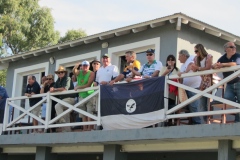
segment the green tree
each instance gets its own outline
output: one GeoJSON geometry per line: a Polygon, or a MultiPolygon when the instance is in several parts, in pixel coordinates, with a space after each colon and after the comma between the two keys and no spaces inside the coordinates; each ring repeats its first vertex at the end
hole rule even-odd
{"type": "Polygon", "coordinates": [[[6,86],[6,76],[7,70],[5,69],[6,70],[1,70],[0,73],[0,85],[4,87],[6,86]]]}
{"type": "Polygon", "coordinates": [[[59,41],[60,42],[64,42],[77,39],[84,37],[88,36],[87,35],[85,31],[81,29],[76,29],[78,30],[71,29],[73,30],[68,30],[65,35],[66,36],[61,37],[59,41]]]}
{"type": "Polygon", "coordinates": [[[0,0],[0,39],[2,44],[1,47],[10,47],[12,54],[17,54],[23,52],[29,51],[44,47],[48,45],[52,45],[58,43],[60,33],[54,30],[54,20],[52,16],[49,8],[45,7],[40,7],[38,3],[40,0],[0,0]]]}

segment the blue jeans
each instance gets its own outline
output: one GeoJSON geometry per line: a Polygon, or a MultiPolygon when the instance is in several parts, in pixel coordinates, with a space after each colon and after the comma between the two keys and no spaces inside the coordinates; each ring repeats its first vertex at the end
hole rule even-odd
{"type": "MultiPolygon", "coordinates": [[[[194,101],[188,105],[187,106],[191,113],[198,112],[199,99],[198,99],[194,101]]],[[[200,117],[192,117],[192,120],[193,124],[201,124],[201,120],[200,117]]],[[[194,96],[197,94],[190,91],[187,91],[186,89],[186,93],[189,99],[194,96]]]]}
{"type": "MultiPolygon", "coordinates": [[[[239,103],[240,103],[240,82],[236,82],[238,83],[228,84],[227,83],[226,89],[224,94],[224,98],[229,100],[232,101],[239,103]]],[[[239,122],[239,114],[240,113],[236,114],[235,121],[235,122],[239,122]]]]}
{"type": "MultiPolygon", "coordinates": [[[[208,109],[208,105],[207,107],[208,103],[208,98],[203,96],[199,99],[199,110],[202,112],[206,112],[208,109]]],[[[206,124],[207,121],[207,117],[209,116],[203,116],[203,119],[206,124]]]]}

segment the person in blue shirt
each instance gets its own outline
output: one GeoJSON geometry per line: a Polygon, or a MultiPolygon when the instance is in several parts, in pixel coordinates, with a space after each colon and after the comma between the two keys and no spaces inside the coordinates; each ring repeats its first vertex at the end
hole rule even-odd
{"type": "MultiPolygon", "coordinates": [[[[227,67],[235,66],[240,64],[240,54],[238,53],[236,53],[236,45],[232,42],[227,42],[224,46],[225,54],[218,59],[217,63],[215,63],[212,67],[213,69],[217,69],[227,67]]],[[[237,77],[227,83],[224,95],[224,98],[232,101],[240,103],[240,77],[237,77]]],[[[234,73],[234,71],[230,71],[228,72],[224,72],[222,73],[224,78],[225,78],[234,73]]],[[[239,122],[239,114],[237,114],[235,118],[235,122],[239,122]]]]}
{"type": "Polygon", "coordinates": [[[3,123],[4,115],[5,106],[6,102],[6,99],[9,98],[6,90],[4,87],[0,86],[0,123],[3,123]]]}

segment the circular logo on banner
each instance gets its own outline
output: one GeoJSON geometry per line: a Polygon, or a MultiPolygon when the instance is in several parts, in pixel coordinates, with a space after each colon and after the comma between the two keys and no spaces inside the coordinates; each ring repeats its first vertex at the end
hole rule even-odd
{"type": "Polygon", "coordinates": [[[126,104],[126,111],[129,113],[133,113],[136,109],[136,104],[135,100],[131,99],[129,99],[126,104]]]}

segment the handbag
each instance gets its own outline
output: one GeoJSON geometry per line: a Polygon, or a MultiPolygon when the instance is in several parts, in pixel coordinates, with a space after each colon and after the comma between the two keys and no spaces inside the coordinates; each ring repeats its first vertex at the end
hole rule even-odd
{"type": "Polygon", "coordinates": [[[183,102],[187,100],[188,98],[188,97],[186,93],[185,89],[178,87],[178,97],[180,102],[183,102]]]}

